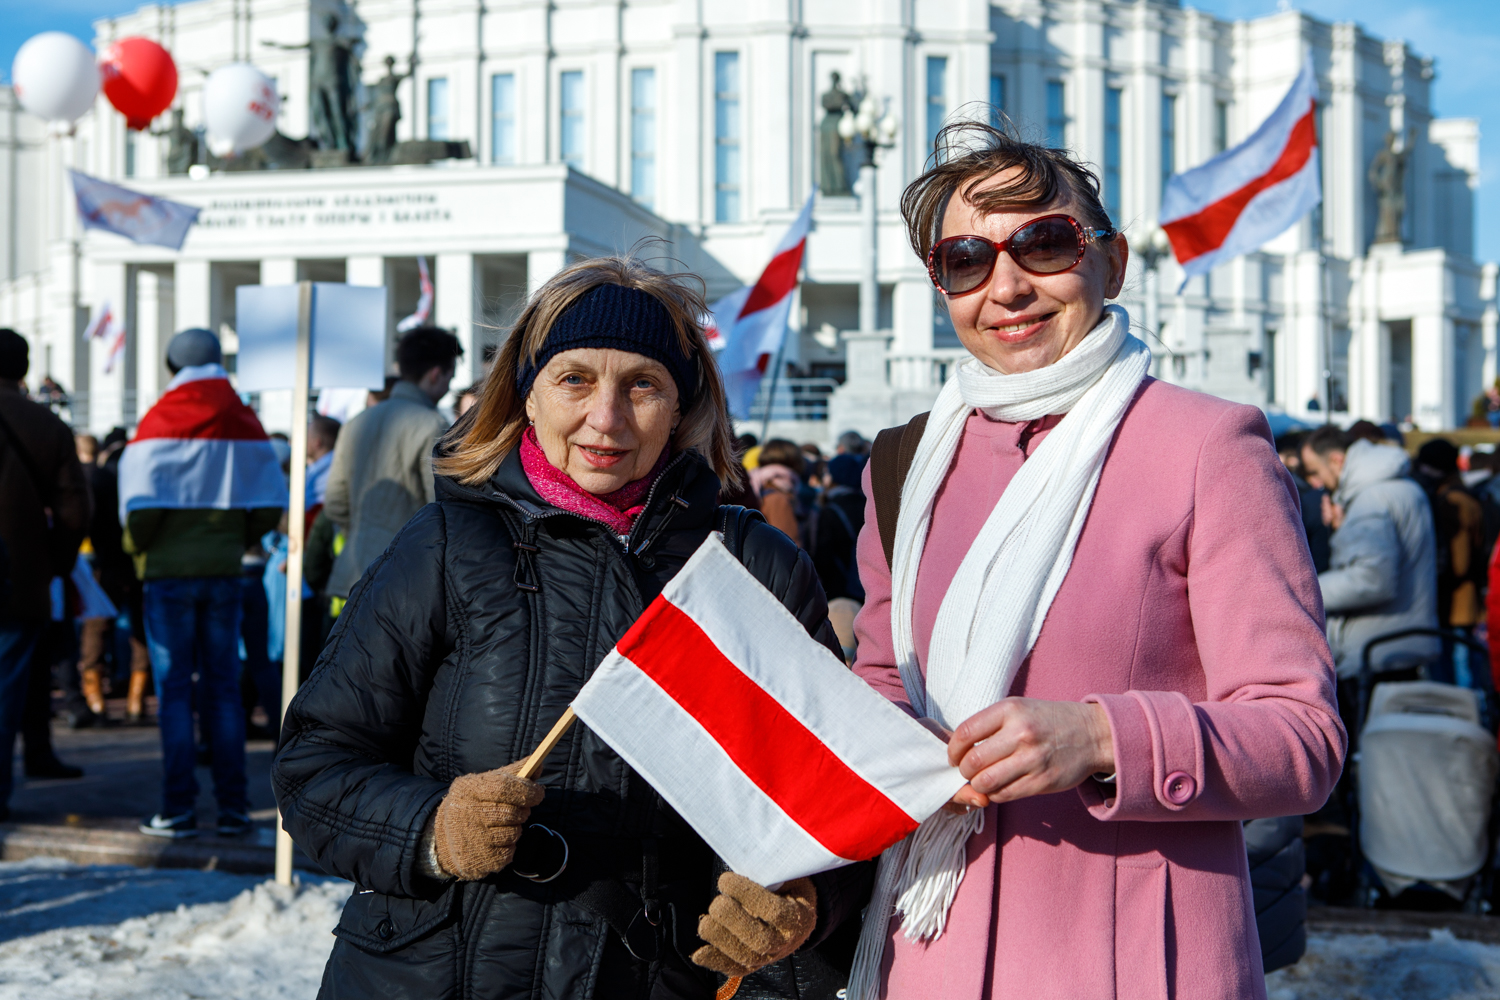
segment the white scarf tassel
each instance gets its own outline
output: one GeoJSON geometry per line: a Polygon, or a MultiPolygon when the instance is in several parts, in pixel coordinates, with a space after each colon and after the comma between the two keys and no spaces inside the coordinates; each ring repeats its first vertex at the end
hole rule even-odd
{"type": "MultiPolygon", "coordinates": [[[[1128,315],[1119,306],[1107,306],[1100,323],[1058,363],[1030,372],[1004,376],[970,358],[939,393],[904,487],[892,564],[892,640],[896,663],[912,709],[950,728],[1007,695],[1015,674],[1040,633],[1046,614],[1068,571],[1114,434],[1150,365],[1150,349],[1128,333],[1128,315]],[[1014,422],[1066,414],[1014,476],[963,559],[941,603],[932,634],[925,679],[915,656],[913,617],[916,580],[935,498],[955,457],[968,415],[977,409],[993,419],[1014,422]],[[1010,614],[982,613],[984,608],[1009,608],[1010,614]]],[[[882,854],[846,994],[849,1000],[876,1000],[890,917],[899,912],[907,941],[930,941],[941,935],[965,870],[967,838],[983,829],[983,810],[957,817],[943,810],[926,820],[914,833],[882,854]]]]}

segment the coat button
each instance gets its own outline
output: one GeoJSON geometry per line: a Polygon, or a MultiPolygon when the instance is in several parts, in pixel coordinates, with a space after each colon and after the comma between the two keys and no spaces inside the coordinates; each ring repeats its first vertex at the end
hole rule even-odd
{"type": "Polygon", "coordinates": [[[1193,799],[1196,793],[1196,784],[1195,779],[1183,772],[1177,771],[1168,776],[1164,784],[1164,790],[1165,798],[1174,805],[1184,805],[1193,799]]]}
{"type": "Polygon", "coordinates": [[[390,940],[394,933],[394,927],[389,919],[383,919],[377,926],[376,930],[377,936],[383,940],[390,940]]]}
{"type": "Polygon", "coordinates": [[[641,567],[646,570],[653,570],[656,565],[656,558],[650,554],[644,554],[638,557],[638,561],[641,567]]]}

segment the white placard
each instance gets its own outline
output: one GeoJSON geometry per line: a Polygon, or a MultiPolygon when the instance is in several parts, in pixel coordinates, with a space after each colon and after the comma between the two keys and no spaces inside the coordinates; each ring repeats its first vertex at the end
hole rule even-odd
{"type": "MultiPolygon", "coordinates": [[[[313,284],[312,327],[312,388],[381,388],[385,380],[384,343],[387,316],[386,289],[382,286],[360,286],[319,282],[313,284]]],[[[236,289],[236,325],[240,343],[237,359],[237,387],[242,393],[292,388],[295,373],[299,285],[242,285],[236,289]]]]}

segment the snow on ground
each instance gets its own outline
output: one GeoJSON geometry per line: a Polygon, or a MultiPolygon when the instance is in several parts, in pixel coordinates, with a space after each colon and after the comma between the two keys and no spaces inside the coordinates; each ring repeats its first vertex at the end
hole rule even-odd
{"type": "Polygon", "coordinates": [[[331,931],[352,888],[346,881],[302,876],[302,884],[285,888],[258,876],[183,870],[141,869],[124,866],[81,866],[57,859],[37,858],[0,864],[0,1000],[313,1000],[333,941],[331,931]]]}
{"type": "MultiPolygon", "coordinates": [[[[352,886],[340,880],[304,876],[300,885],[287,889],[259,877],[213,872],[77,865],[54,858],[0,864],[0,1000],[314,1000],[333,938],[330,934],[352,886]]],[[[1441,930],[1424,939],[1395,939],[1372,935],[1311,935],[1308,953],[1298,964],[1267,977],[1269,1000],[1500,1000],[1500,947],[1459,940],[1441,930]]]]}
{"type": "Polygon", "coordinates": [[[1375,935],[1310,935],[1307,953],[1299,963],[1267,976],[1268,1000],[1495,1000],[1500,997],[1500,946],[1460,940],[1447,931],[1433,930],[1428,939],[1396,939],[1375,935]]]}

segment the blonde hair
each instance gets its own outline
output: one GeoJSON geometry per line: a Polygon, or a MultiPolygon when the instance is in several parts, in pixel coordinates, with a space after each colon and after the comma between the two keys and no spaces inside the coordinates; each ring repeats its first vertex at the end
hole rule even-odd
{"type": "Polygon", "coordinates": [[[515,385],[523,358],[534,364],[558,319],[585,294],[599,286],[611,284],[642,291],[657,299],[671,316],[685,354],[697,361],[698,385],[692,403],[682,417],[669,445],[673,452],[694,451],[707,462],[726,489],[738,485],[743,474],[736,457],[723,382],[704,335],[702,320],[708,313],[700,279],[692,275],[663,273],[630,254],[582,260],[557,273],[533,294],[497,354],[487,376],[478,387],[478,401],[445,433],[433,465],[436,474],[451,477],[467,485],[477,485],[491,478],[509,453],[518,445],[528,423],[524,396],[515,385]]]}

